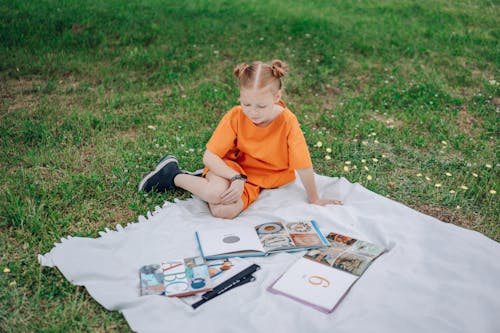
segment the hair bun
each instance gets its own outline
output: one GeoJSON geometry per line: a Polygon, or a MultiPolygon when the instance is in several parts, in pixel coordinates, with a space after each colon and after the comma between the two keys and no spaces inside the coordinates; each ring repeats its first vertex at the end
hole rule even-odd
{"type": "Polygon", "coordinates": [[[240,64],[236,66],[233,72],[236,77],[239,78],[250,66],[248,64],[244,63],[240,63],[240,64]]]}
{"type": "Polygon", "coordinates": [[[280,60],[273,60],[271,65],[273,76],[280,78],[286,75],[288,71],[288,65],[280,60]]]}

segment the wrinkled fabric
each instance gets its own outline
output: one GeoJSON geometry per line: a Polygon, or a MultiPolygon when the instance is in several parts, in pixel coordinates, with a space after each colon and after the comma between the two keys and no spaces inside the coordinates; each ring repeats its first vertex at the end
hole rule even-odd
{"type": "Polygon", "coordinates": [[[497,332],[500,325],[500,244],[479,233],[439,221],[370,191],[358,184],[353,184],[344,179],[316,176],[320,196],[344,201],[344,206],[319,206],[307,204],[305,191],[299,181],[274,190],[264,190],[257,201],[233,221],[219,219],[211,216],[205,203],[196,198],[183,201],[170,202],[125,227],[117,225],[115,230],[105,229],[98,238],[66,237],[49,252],[38,257],[42,266],[57,267],[67,279],[76,285],[83,285],[94,299],[107,309],[121,311],[134,332],[199,332],[209,328],[210,332],[267,332],[271,327],[274,332],[454,332],[497,332]],[[325,314],[278,295],[273,295],[265,289],[305,252],[276,254],[268,257],[245,259],[260,265],[262,269],[255,274],[256,281],[230,291],[193,310],[178,299],[159,296],[139,296],[139,268],[143,265],[170,259],[199,255],[194,235],[195,231],[223,226],[227,224],[258,224],[275,220],[294,221],[315,219],[323,233],[336,232],[384,246],[389,250],[376,260],[356,283],[332,314],[325,314]]]}

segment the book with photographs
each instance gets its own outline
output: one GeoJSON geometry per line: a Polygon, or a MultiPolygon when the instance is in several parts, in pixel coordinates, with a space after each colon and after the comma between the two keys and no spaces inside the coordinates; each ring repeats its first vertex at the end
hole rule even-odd
{"type": "Polygon", "coordinates": [[[329,243],[320,231],[314,221],[304,221],[302,222],[272,222],[261,224],[256,226],[244,225],[233,225],[218,229],[205,230],[196,232],[196,237],[201,254],[207,259],[220,259],[232,257],[241,257],[264,256],[274,252],[287,251],[291,252],[296,251],[320,248],[330,245],[329,243]]]}
{"type": "Polygon", "coordinates": [[[207,264],[203,257],[187,258],[162,262],[158,264],[154,264],[146,265],[140,268],[140,285],[141,295],[163,295],[171,297],[180,297],[187,296],[212,290],[213,283],[210,277],[207,264]]]}
{"type": "Polygon", "coordinates": [[[327,238],[331,246],[326,248],[310,250],[296,262],[268,288],[270,292],[283,295],[326,313],[331,313],[356,281],[366,270],[373,261],[384,252],[385,248],[371,243],[335,233],[330,233],[327,238]]]}

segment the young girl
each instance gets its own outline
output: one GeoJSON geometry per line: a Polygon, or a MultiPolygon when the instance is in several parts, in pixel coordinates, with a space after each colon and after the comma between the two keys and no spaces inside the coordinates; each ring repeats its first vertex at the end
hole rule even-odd
{"type": "Polygon", "coordinates": [[[160,161],[155,170],[144,177],[139,185],[139,191],[158,191],[173,190],[177,187],[187,190],[208,203],[211,213],[216,217],[231,219],[235,217],[256,200],[261,190],[279,187],[295,180],[296,170],[307,193],[309,202],[317,205],[343,204],[339,201],[322,199],[318,196],[311,159],[305,139],[295,115],[289,110],[281,99],[282,91],[281,79],[287,72],[287,65],[279,60],[274,60],[271,65],[260,62],[254,62],[249,65],[242,63],[233,70],[238,80],[240,92],[240,105],[232,108],[221,120],[207,145],[203,158],[205,167],[202,178],[179,169],[178,162],[174,156],[168,155],[160,161]]]}

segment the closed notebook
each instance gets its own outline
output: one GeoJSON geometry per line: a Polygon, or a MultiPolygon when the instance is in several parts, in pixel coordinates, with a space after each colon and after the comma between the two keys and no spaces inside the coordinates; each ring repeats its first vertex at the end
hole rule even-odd
{"type": "Polygon", "coordinates": [[[196,232],[196,238],[202,255],[207,259],[218,259],[232,257],[240,257],[263,256],[276,252],[285,251],[296,251],[314,249],[329,246],[329,243],[319,230],[314,221],[289,222],[282,222],[279,221],[260,224],[256,226],[246,225],[232,225],[224,228],[204,230],[196,232]]]}
{"type": "Polygon", "coordinates": [[[374,260],[386,250],[382,247],[371,243],[331,232],[327,237],[332,247],[310,250],[296,262],[267,289],[271,292],[282,295],[326,313],[331,313],[356,281],[374,260]]]}

